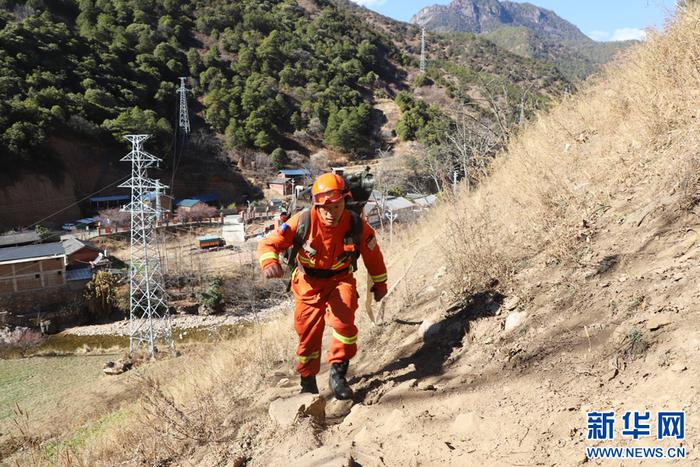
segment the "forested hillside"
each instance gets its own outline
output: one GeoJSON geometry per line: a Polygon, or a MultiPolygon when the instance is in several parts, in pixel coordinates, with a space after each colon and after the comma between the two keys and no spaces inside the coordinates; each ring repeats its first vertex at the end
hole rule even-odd
{"type": "Polygon", "coordinates": [[[582,80],[601,69],[602,65],[612,60],[615,55],[634,45],[637,41],[596,42],[591,40],[559,42],[553,41],[544,34],[524,27],[503,27],[482,35],[504,49],[525,57],[535,58],[553,64],[569,79],[573,81],[582,80]]]}
{"type": "MultiPolygon", "coordinates": [[[[428,35],[428,75],[418,74],[420,44],[418,27],[385,18],[345,0],[260,0],[179,2],[171,0],[0,0],[0,177],[4,226],[27,224],[27,219],[41,218],[117,181],[126,171],[117,161],[128,150],[122,135],[135,132],[152,134],[146,149],[164,159],[162,177],[178,182],[174,196],[188,196],[194,191],[215,191],[224,202],[238,201],[256,191],[245,179],[265,180],[276,166],[297,164],[324,148],[347,158],[374,157],[379,149],[390,149],[395,140],[419,140],[428,151],[453,124],[455,115],[466,112],[484,128],[499,131],[546,107],[553,98],[571,87],[555,68],[532,59],[519,57],[471,34],[428,35]],[[174,165],[177,136],[177,78],[187,77],[192,132],[180,162],[174,165]],[[42,193],[27,197],[25,186],[38,183],[46,185],[42,193]],[[400,121],[387,124],[386,105],[400,112],[400,121]],[[297,152],[292,161],[283,150],[297,152]],[[43,180],[25,180],[38,174],[43,180]]],[[[63,210],[64,221],[81,213],[63,210]]]]}
{"type": "Polygon", "coordinates": [[[168,0],[74,1],[40,2],[4,2],[0,16],[0,55],[2,62],[0,85],[0,139],[6,160],[31,160],[46,152],[43,145],[50,134],[59,133],[84,138],[116,137],[132,130],[157,134],[159,146],[163,148],[171,135],[176,82],[179,76],[192,76],[195,94],[203,96],[205,123],[214,131],[225,134],[228,147],[252,146],[269,151],[278,145],[283,134],[316,124],[325,126],[325,141],[342,149],[356,149],[367,129],[364,125],[369,110],[366,95],[378,78],[396,80],[390,58],[398,58],[390,42],[368,29],[356,19],[322,1],[316,2],[317,13],[312,17],[294,1],[178,2],[168,0]]]}
{"type": "Polygon", "coordinates": [[[393,98],[402,111],[402,121],[396,130],[400,139],[417,139],[429,148],[440,134],[454,125],[455,121],[466,115],[478,126],[487,127],[499,134],[499,119],[506,129],[512,129],[519,123],[521,111],[527,119],[537,111],[546,109],[557,97],[575,90],[574,85],[552,64],[510,52],[473,33],[445,33],[427,32],[426,37],[426,75],[418,73],[420,50],[420,27],[392,20],[346,0],[338,0],[336,4],[350,10],[373,28],[389,37],[400,52],[401,61],[409,74],[404,90],[418,98],[413,105],[405,105],[414,98],[398,92],[393,98]]]}

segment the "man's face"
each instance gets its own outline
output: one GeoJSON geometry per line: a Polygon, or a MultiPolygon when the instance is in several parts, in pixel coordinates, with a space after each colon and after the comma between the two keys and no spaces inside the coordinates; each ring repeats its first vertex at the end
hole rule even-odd
{"type": "Polygon", "coordinates": [[[329,203],[324,205],[318,206],[319,217],[320,217],[325,226],[333,227],[337,226],[341,218],[345,206],[345,202],[344,198],[339,201],[334,203],[329,203]]]}

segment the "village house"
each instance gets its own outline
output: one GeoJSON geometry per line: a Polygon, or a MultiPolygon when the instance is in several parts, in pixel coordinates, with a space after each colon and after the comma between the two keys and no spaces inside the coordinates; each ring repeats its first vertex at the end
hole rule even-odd
{"type": "Polygon", "coordinates": [[[245,224],[242,215],[229,215],[224,217],[222,228],[222,236],[227,245],[231,245],[245,242],[245,224]]]}
{"type": "Polygon", "coordinates": [[[421,208],[426,209],[431,207],[435,204],[437,200],[437,196],[433,194],[428,195],[417,193],[410,193],[406,195],[406,198],[412,201],[413,203],[421,208]]]}
{"type": "Polygon", "coordinates": [[[130,199],[130,195],[111,195],[109,196],[96,196],[89,199],[90,203],[90,207],[94,210],[99,210],[113,208],[119,208],[124,205],[129,203],[130,199]]]}
{"type": "Polygon", "coordinates": [[[382,225],[382,221],[381,216],[382,215],[379,203],[374,201],[368,201],[365,205],[363,210],[367,221],[372,227],[377,227],[382,225]]]}
{"type": "Polygon", "coordinates": [[[285,169],[279,171],[274,179],[270,180],[268,183],[268,187],[273,191],[283,196],[291,195],[295,186],[304,186],[311,175],[309,171],[305,169],[285,169]]]}
{"type": "Polygon", "coordinates": [[[31,231],[16,232],[0,235],[0,248],[19,246],[27,245],[41,242],[41,238],[39,234],[33,230],[29,230],[31,231]]]}
{"type": "Polygon", "coordinates": [[[164,214],[164,219],[169,219],[172,217],[172,213],[173,197],[169,195],[162,193],[158,194],[158,200],[156,200],[156,192],[151,192],[146,195],[146,204],[153,208],[159,208],[164,214]]]}
{"type": "Polygon", "coordinates": [[[202,207],[207,204],[197,199],[184,199],[177,202],[176,206],[179,212],[188,212],[198,207],[202,207]]]}
{"type": "Polygon", "coordinates": [[[214,193],[206,193],[208,194],[195,195],[190,197],[190,199],[195,199],[201,201],[206,204],[211,206],[215,206],[216,208],[217,202],[218,204],[220,200],[219,196],[214,193]]]}
{"type": "Polygon", "coordinates": [[[52,243],[31,245],[0,249],[0,294],[6,294],[59,287],[65,285],[66,281],[65,276],[67,259],[63,245],[59,242],[52,243]]]}
{"type": "Polygon", "coordinates": [[[395,220],[404,221],[412,220],[415,215],[414,208],[415,210],[415,205],[409,200],[403,197],[393,197],[385,200],[383,204],[384,211],[392,213],[397,216],[395,220]]]}
{"type": "Polygon", "coordinates": [[[91,268],[91,264],[90,263],[95,261],[99,256],[100,254],[104,254],[103,250],[89,242],[77,239],[77,238],[67,236],[62,238],[62,243],[67,259],[67,269],[91,268]]]}

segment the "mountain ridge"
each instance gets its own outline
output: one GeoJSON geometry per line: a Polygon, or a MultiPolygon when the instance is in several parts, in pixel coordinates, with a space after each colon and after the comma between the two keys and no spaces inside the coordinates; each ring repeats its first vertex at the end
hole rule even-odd
{"type": "Polygon", "coordinates": [[[424,7],[409,22],[436,32],[467,32],[484,36],[498,45],[518,55],[547,61],[554,64],[571,80],[584,79],[591,74],[599,70],[601,65],[609,61],[619,51],[638,42],[628,41],[604,43],[595,41],[586,35],[575,25],[557,15],[554,11],[542,8],[530,3],[520,3],[496,0],[455,0],[447,5],[436,5],[424,7]],[[523,27],[530,33],[523,34],[523,27]]]}
{"type": "Polygon", "coordinates": [[[554,11],[542,8],[530,3],[517,3],[508,1],[490,0],[455,0],[447,5],[436,5],[423,8],[410,20],[411,23],[437,30],[442,27],[438,24],[434,24],[434,15],[452,14],[462,21],[465,28],[456,32],[463,32],[482,33],[489,32],[504,26],[523,26],[544,32],[563,41],[575,41],[594,42],[577,27],[558,16],[554,11]]]}

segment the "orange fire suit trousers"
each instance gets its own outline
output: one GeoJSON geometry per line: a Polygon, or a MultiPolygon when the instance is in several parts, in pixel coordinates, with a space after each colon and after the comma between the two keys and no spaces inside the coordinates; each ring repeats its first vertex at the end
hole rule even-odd
{"type": "Polygon", "coordinates": [[[314,376],[320,371],[320,359],[325,322],[333,329],[332,338],[327,359],[330,364],[351,359],[357,352],[357,336],[358,330],[354,323],[355,312],[358,307],[358,296],[355,279],[351,273],[347,273],[326,279],[308,277],[297,269],[292,277],[292,289],[295,299],[294,326],[299,338],[297,353],[298,362],[297,369],[301,376],[314,376]]]}

